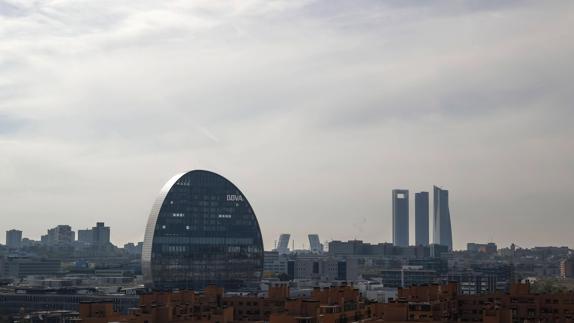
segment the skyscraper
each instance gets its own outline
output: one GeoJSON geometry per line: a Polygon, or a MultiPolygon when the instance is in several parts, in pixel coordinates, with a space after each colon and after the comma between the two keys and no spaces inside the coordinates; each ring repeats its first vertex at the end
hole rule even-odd
{"type": "Polygon", "coordinates": [[[196,170],[176,175],[165,184],[155,202],[150,213],[145,234],[142,253],[142,269],[145,286],[160,289],[187,289],[202,290],[211,283],[232,291],[243,290],[253,290],[258,288],[263,270],[263,245],[261,231],[255,214],[248,200],[236,186],[224,177],[212,172],[201,170],[196,170]]]}
{"type": "Polygon", "coordinates": [[[393,244],[396,246],[409,246],[409,198],[408,200],[409,191],[407,190],[396,189],[392,191],[393,224],[393,244]]]}
{"type": "Polygon", "coordinates": [[[285,233],[280,235],[278,243],[276,250],[279,254],[286,254],[289,252],[289,248],[290,234],[285,233]]]}
{"type": "Polygon", "coordinates": [[[444,190],[434,185],[434,206],[433,211],[434,215],[433,222],[433,242],[436,244],[447,246],[449,250],[452,250],[452,232],[450,215],[448,201],[448,190],[444,190]]]}
{"type": "Polygon", "coordinates": [[[415,194],[415,244],[417,245],[428,246],[429,242],[429,192],[419,192],[415,194]]]}
{"type": "Polygon", "coordinates": [[[310,245],[310,251],[314,253],[322,253],[323,251],[323,246],[320,242],[319,235],[317,234],[309,234],[308,237],[310,245]]]}

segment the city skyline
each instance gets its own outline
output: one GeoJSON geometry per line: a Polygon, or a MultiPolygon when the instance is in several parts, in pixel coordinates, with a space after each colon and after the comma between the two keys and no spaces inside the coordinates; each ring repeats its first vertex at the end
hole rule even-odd
{"type": "MultiPolygon", "coordinates": [[[[423,191],[413,193],[414,199],[410,200],[410,193],[408,189],[392,189],[390,203],[393,207],[390,213],[391,232],[394,225],[395,217],[402,217],[402,221],[397,228],[404,237],[397,236],[397,242],[391,233],[391,239],[385,240],[367,240],[356,236],[347,239],[333,238],[318,241],[325,242],[347,240],[359,240],[370,243],[388,243],[403,247],[420,245],[417,241],[419,231],[416,223],[423,222],[423,217],[425,213],[427,222],[420,227],[428,229],[427,235],[421,234],[423,241],[429,240],[421,245],[426,246],[430,244],[445,244],[440,241],[446,239],[448,247],[454,250],[464,250],[469,243],[500,243],[494,240],[462,240],[460,247],[452,244],[453,239],[450,209],[449,204],[449,190],[433,185],[433,214],[430,215],[429,192],[423,191]],[[440,230],[436,224],[441,218],[441,214],[447,218],[447,237],[441,237],[440,230]],[[416,214],[417,203],[422,202],[416,199],[425,199],[427,209],[423,210],[422,214],[416,214]],[[395,215],[395,202],[397,202],[397,212],[395,215]],[[405,245],[404,234],[409,243],[405,245]],[[415,212],[410,213],[410,209],[414,208],[415,212]],[[404,227],[406,219],[408,228],[404,227]],[[441,212],[442,207],[443,212],[446,210],[446,214],[441,212]]],[[[281,233],[279,239],[275,239],[272,244],[264,243],[264,250],[268,251],[273,250],[283,243],[287,246],[285,250],[312,249],[311,244],[302,239],[297,242],[304,241],[301,245],[296,245],[291,233],[281,233]]],[[[73,236],[71,240],[82,241],[80,234],[84,231],[96,230],[96,227],[84,229],[80,227],[75,228],[65,224],[59,224],[47,229],[49,235],[50,230],[55,230],[62,226],[69,227],[73,236]],[[79,234],[76,240],[75,233],[79,234]]],[[[22,239],[26,238],[35,241],[41,241],[46,235],[42,234],[38,237],[28,236],[18,228],[12,228],[4,232],[7,245],[8,234],[17,231],[22,239]]],[[[144,238],[140,240],[121,240],[115,244],[110,234],[110,227],[106,227],[107,231],[107,240],[119,247],[125,244],[143,242],[144,238]]],[[[508,246],[512,245],[528,247],[541,247],[547,245],[525,245],[513,240],[508,246]]],[[[307,239],[318,234],[305,234],[307,239]]],[[[104,222],[97,222],[97,227],[104,226],[104,222]]]]}
{"type": "MultiPolygon", "coordinates": [[[[573,2],[508,1],[492,3],[480,1],[429,4],[412,1],[332,1],[168,2],[97,2],[82,0],[42,1],[33,4],[25,1],[0,0],[0,170],[0,232],[19,228],[25,237],[39,239],[47,229],[66,224],[78,231],[102,222],[111,227],[111,239],[115,244],[142,241],[147,217],[158,190],[173,174],[192,169],[207,169],[225,175],[249,197],[260,223],[266,250],[270,250],[280,233],[289,232],[297,247],[307,242],[307,233],[317,233],[323,241],[359,239],[370,242],[392,241],[391,189],[404,186],[413,192],[428,191],[435,185],[449,189],[454,249],[462,249],[467,242],[495,242],[502,247],[515,243],[520,246],[574,245],[569,229],[574,225],[574,168],[574,130],[569,121],[573,119],[574,44],[571,40],[573,2]]],[[[415,233],[413,219],[408,230],[415,233]]]]}

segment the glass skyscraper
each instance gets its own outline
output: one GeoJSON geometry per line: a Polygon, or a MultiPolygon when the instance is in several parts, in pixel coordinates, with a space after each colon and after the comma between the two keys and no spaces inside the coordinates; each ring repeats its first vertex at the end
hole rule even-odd
{"type": "Polygon", "coordinates": [[[201,290],[211,283],[232,291],[256,289],[261,278],[263,267],[263,245],[261,232],[254,211],[246,198],[238,188],[228,180],[215,173],[202,170],[196,170],[176,175],[166,183],[153,205],[146,228],[142,254],[142,269],[146,287],[161,289],[188,289],[201,290]]]}
{"type": "Polygon", "coordinates": [[[434,205],[433,242],[440,245],[447,246],[449,250],[452,250],[452,232],[450,215],[449,206],[448,190],[444,190],[434,185],[434,205]]]}
{"type": "Polygon", "coordinates": [[[429,192],[419,192],[415,194],[415,245],[420,246],[429,246],[429,192]]]}
{"type": "Polygon", "coordinates": [[[393,233],[393,244],[396,246],[400,246],[405,247],[409,246],[409,197],[408,199],[409,191],[407,190],[396,189],[392,191],[392,195],[393,233]]]}

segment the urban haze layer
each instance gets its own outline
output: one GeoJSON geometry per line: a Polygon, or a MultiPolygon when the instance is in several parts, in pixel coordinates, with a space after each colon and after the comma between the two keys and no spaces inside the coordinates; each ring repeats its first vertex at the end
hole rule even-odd
{"type": "Polygon", "coordinates": [[[0,311],[3,320],[18,322],[76,322],[200,322],[266,321],[281,322],[412,321],[458,321],[515,322],[530,319],[561,321],[571,319],[574,293],[570,291],[574,274],[574,260],[568,247],[537,247],[529,249],[511,245],[500,249],[494,242],[468,242],[466,250],[453,250],[452,238],[457,232],[452,226],[449,195],[447,189],[434,186],[431,193],[424,191],[414,193],[414,217],[409,208],[411,194],[408,189],[394,189],[389,195],[392,200],[392,242],[368,243],[358,240],[321,242],[319,235],[309,232],[309,249],[296,249],[289,233],[281,234],[272,250],[264,250],[262,235],[256,214],[248,199],[238,187],[220,174],[205,170],[193,170],[172,177],[159,192],[148,216],[143,242],[128,243],[120,247],[111,244],[111,228],[100,221],[90,228],[74,230],[66,223],[52,228],[38,241],[27,238],[17,229],[6,231],[6,244],[0,246],[0,311]],[[412,217],[415,223],[414,244],[410,245],[409,224],[412,217]]]}

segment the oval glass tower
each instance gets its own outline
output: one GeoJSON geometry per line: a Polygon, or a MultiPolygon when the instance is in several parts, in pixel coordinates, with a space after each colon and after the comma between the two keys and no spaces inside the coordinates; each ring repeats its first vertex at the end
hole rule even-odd
{"type": "Polygon", "coordinates": [[[228,290],[253,290],[257,288],[263,271],[263,246],[262,237],[258,222],[249,202],[239,189],[227,179],[215,173],[203,170],[194,170],[189,172],[176,175],[165,184],[153,206],[147,223],[142,254],[142,269],[146,287],[161,289],[188,289],[201,290],[209,284],[215,284],[228,290]]]}

